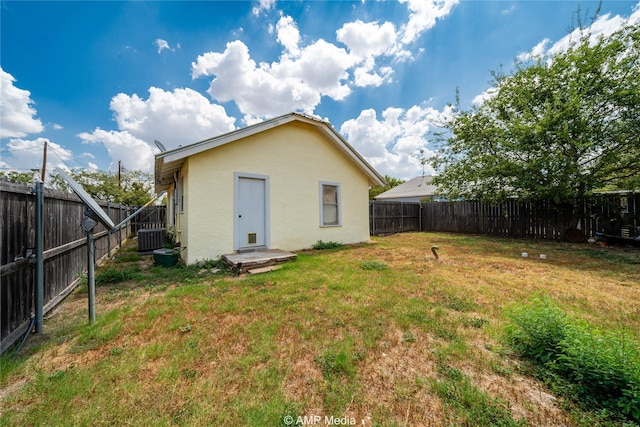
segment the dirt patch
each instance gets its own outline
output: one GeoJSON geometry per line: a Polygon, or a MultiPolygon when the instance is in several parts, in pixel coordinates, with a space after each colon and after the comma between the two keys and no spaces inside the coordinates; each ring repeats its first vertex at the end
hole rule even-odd
{"type": "Polygon", "coordinates": [[[359,371],[363,387],[363,395],[360,404],[353,408],[354,417],[365,420],[377,415],[374,408],[385,407],[389,412],[388,416],[399,424],[417,426],[439,425],[445,417],[441,401],[429,391],[428,380],[436,377],[437,366],[432,347],[433,339],[427,335],[414,333],[415,342],[406,343],[403,339],[404,333],[398,329],[392,329],[383,339],[379,348],[367,356],[359,371]]]}

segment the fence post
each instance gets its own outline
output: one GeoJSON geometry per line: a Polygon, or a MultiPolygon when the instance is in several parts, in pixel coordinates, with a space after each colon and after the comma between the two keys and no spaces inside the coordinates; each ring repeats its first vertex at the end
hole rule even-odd
{"type": "Polygon", "coordinates": [[[43,182],[39,181],[35,185],[36,205],[36,223],[35,227],[36,253],[36,281],[34,301],[35,305],[35,331],[38,335],[42,333],[43,323],[44,289],[43,258],[43,236],[44,214],[43,216],[44,205],[43,182]]]}
{"type": "Polygon", "coordinates": [[[376,222],[375,213],[375,200],[374,200],[370,202],[371,206],[372,214],[372,235],[375,235],[375,226],[376,222]]]}

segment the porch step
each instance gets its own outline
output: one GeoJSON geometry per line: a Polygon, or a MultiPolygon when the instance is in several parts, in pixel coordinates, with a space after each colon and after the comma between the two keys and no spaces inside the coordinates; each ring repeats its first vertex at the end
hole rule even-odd
{"type": "Polygon", "coordinates": [[[242,274],[254,269],[259,268],[272,266],[277,264],[296,259],[297,255],[293,253],[277,249],[272,249],[270,250],[265,250],[252,252],[238,253],[224,255],[220,258],[231,266],[237,274],[242,274]]]}
{"type": "Polygon", "coordinates": [[[251,247],[238,249],[238,251],[237,252],[241,254],[245,253],[262,252],[268,251],[267,247],[265,246],[254,246],[256,247],[251,247]]]}
{"type": "Polygon", "coordinates": [[[280,265],[272,265],[272,266],[257,268],[251,269],[246,272],[251,275],[265,273],[278,270],[282,268],[282,266],[280,265]]]}

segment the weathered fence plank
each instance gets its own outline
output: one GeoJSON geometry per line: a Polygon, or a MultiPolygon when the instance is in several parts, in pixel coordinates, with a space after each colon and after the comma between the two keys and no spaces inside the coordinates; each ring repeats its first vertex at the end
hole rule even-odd
{"type": "MultiPolygon", "coordinates": [[[[0,352],[6,350],[28,329],[34,309],[34,277],[35,265],[24,257],[26,249],[35,247],[35,198],[28,185],[2,181],[0,190],[0,274],[1,278],[0,301],[0,352]]],[[[44,310],[45,314],[75,288],[79,275],[86,271],[87,258],[86,245],[86,236],[80,225],[84,215],[84,204],[73,194],[45,189],[44,196],[43,229],[44,245],[44,310]]],[[[96,241],[96,260],[108,254],[109,249],[115,249],[129,233],[129,228],[113,233],[108,233],[101,224],[93,230],[96,241]]],[[[125,218],[129,208],[123,206],[109,207],[109,214],[115,224],[125,218]]],[[[106,203],[99,204],[106,209],[106,203]]]]}

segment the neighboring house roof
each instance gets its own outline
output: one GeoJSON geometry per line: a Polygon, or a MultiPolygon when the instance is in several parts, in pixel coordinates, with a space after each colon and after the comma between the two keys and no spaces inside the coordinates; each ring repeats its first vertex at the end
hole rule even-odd
{"type": "Polygon", "coordinates": [[[168,189],[173,182],[174,173],[180,170],[187,157],[227,144],[270,129],[279,126],[296,121],[312,125],[359,169],[367,176],[371,185],[385,185],[384,178],[333,128],[329,122],[319,120],[300,113],[290,113],[243,128],[212,138],[160,153],[155,156],[155,191],[159,192],[168,189]]]}
{"type": "Polygon", "coordinates": [[[396,199],[419,198],[434,196],[437,190],[437,186],[431,184],[433,177],[429,175],[414,178],[374,197],[377,200],[396,199]]]}

